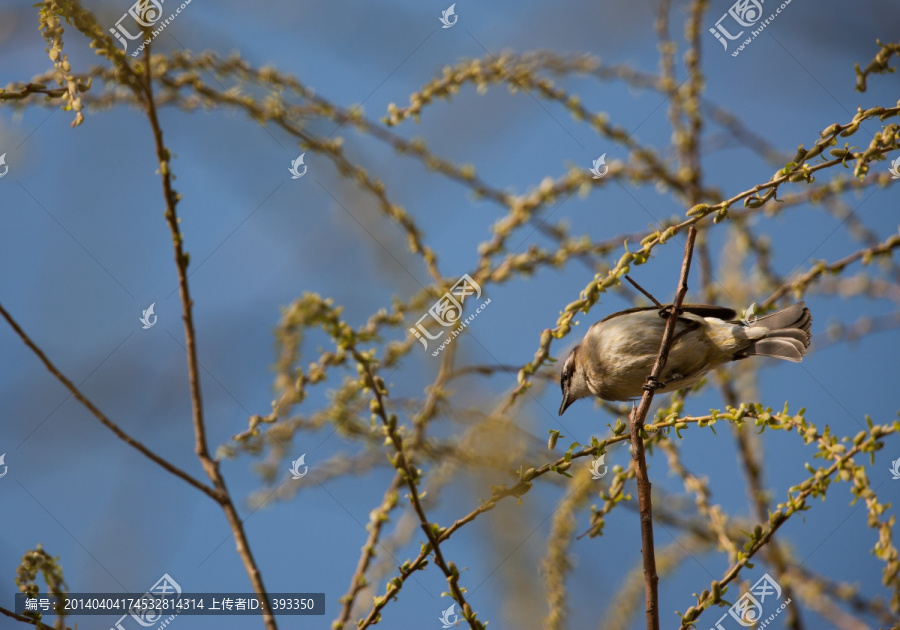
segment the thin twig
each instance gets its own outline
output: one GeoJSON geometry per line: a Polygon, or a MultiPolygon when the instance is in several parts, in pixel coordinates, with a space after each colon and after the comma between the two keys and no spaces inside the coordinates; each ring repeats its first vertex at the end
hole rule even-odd
{"type": "Polygon", "coordinates": [[[109,429],[120,439],[169,472],[182,479],[217,501],[218,495],[215,490],[153,452],[149,449],[126,433],[107,417],[64,375],[57,368],[43,352],[23,330],[0,303],[0,313],[22,340],[43,363],[50,373],[54,375],[84,407],[88,409],[101,423],[109,429]]]}
{"type": "Polygon", "coordinates": [[[807,272],[793,279],[787,280],[758,306],[762,310],[774,305],[777,300],[791,291],[803,291],[813,280],[822,275],[840,273],[848,265],[861,259],[864,264],[868,264],[877,256],[892,254],[892,250],[900,247],[900,235],[894,234],[878,245],[859,250],[833,263],[827,264],[823,261],[818,262],[807,272]]]}
{"type": "MultiPolygon", "coordinates": [[[[493,487],[490,498],[482,499],[479,506],[447,527],[442,529],[437,542],[444,543],[463,527],[474,521],[481,515],[493,510],[502,500],[512,497],[520,498],[534,486],[533,481],[556,470],[561,466],[583,457],[591,457],[615,444],[630,440],[630,436],[623,433],[599,441],[596,445],[588,445],[531,470],[514,483],[493,487]]],[[[385,594],[377,598],[371,610],[364,620],[358,621],[358,628],[362,630],[376,623],[382,610],[388,602],[396,596],[411,575],[425,567],[431,550],[429,545],[424,545],[416,558],[403,564],[396,577],[388,581],[385,594]]],[[[644,432],[658,434],[672,428],[693,425],[704,427],[726,417],[718,413],[714,415],[692,416],[676,416],[643,426],[644,432]]],[[[751,406],[732,411],[729,421],[759,421],[759,413],[751,406]]],[[[794,417],[787,414],[779,414],[779,420],[799,436],[807,435],[810,426],[797,422],[794,417]]],[[[615,497],[624,491],[615,480],[633,470],[633,465],[615,477],[608,491],[608,497],[615,497]]],[[[873,429],[880,436],[894,433],[893,425],[880,425],[873,429]]],[[[612,501],[607,501],[607,505],[597,512],[605,513],[614,506],[612,501]]],[[[817,432],[807,437],[815,440],[822,439],[822,435],[817,432]]],[[[702,530],[691,529],[695,534],[702,535],[702,530]]]]}
{"type": "Polygon", "coordinates": [[[649,299],[657,308],[661,308],[664,306],[656,300],[656,298],[630,277],[627,273],[625,276],[626,280],[630,283],[649,299]]]}
{"type": "MultiPolygon", "coordinates": [[[[0,606],[0,613],[21,622],[44,628],[50,628],[46,624],[42,624],[37,620],[18,614],[13,611],[0,606]]],[[[64,630],[72,630],[68,626],[64,626],[64,630]]]]}
{"type": "MultiPolygon", "coordinates": [[[[806,509],[806,500],[815,493],[821,491],[821,484],[811,483],[805,486],[798,486],[799,490],[791,497],[789,502],[781,504],[778,509],[770,513],[764,526],[761,522],[759,531],[754,531],[753,538],[745,544],[743,556],[725,572],[722,578],[712,583],[710,590],[706,590],[697,597],[697,604],[688,609],[681,617],[682,621],[679,630],[690,630],[696,627],[695,622],[702,612],[711,606],[722,601],[721,596],[724,587],[736,579],[741,569],[750,563],[757,552],[769,544],[776,531],[789,519],[790,515],[806,509]]],[[[872,447],[864,442],[852,447],[838,457],[830,467],[818,471],[816,478],[827,481],[857,454],[872,447]]],[[[886,426],[878,429],[879,437],[897,433],[897,429],[894,425],[886,426]]]]}
{"type": "Polygon", "coordinates": [[[216,488],[216,499],[222,508],[234,535],[237,551],[242,560],[255,592],[260,596],[263,619],[267,630],[277,630],[277,626],[262,579],[261,574],[253,557],[241,518],[236,509],[219,468],[219,462],[210,456],[207,443],[200,385],[196,336],[192,314],[192,302],[189,291],[187,268],[190,260],[183,248],[183,239],[176,210],[179,197],[173,188],[169,162],[171,155],[164,143],[153,96],[150,53],[147,47],[144,54],[145,70],[144,83],[142,88],[146,113],[152,128],[166,207],[165,217],[171,232],[182,307],[195,439],[195,451],[206,473],[216,488]]]}
{"type": "Polygon", "coordinates": [[[380,539],[383,526],[388,521],[387,514],[396,506],[398,492],[403,480],[401,475],[398,471],[385,493],[381,504],[372,512],[369,528],[369,535],[362,549],[358,563],[350,582],[350,587],[346,595],[341,598],[342,608],[338,618],[332,624],[332,628],[338,630],[343,629],[350,617],[357,595],[367,585],[365,575],[376,552],[376,546],[380,539]]]}
{"type": "Polygon", "coordinates": [[[645,582],[646,619],[648,630],[659,630],[658,591],[658,578],[656,567],[652,518],[651,484],[648,478],[643,440],[641,433],[656,389],[661,386],[659,379],[665,367],[673,340],[676,323],[687,291],[687,282],[697,230],[691,225],[688,233],[678,290],[667,319],[660,349],[639,405],[631,414],[631,432],[632,456],[635,464],[639,501],[643,562],[645,582]]]}
{"type": "Polygon", "coordinates": [[[422,506],[417,484],[420,474],[403,445],[402,437],[398,431],[396,419],[389,416],[386,411],[386,398],[388,393],[384,384],[373,372],[371,361],[354,348],[350,351],[360,367],[366,384],[372,391],[377,402],[373,410],[380,418],[385,428],[386,439],[393,444],[396,454],[391,460],[404,478],[410,491],[409,499],[419,519],[420,526],[429,542],[426,549],[433,554],[435,563],[446,576],[452,598],[459,604],[462,615],[472,630],[484,630],[485,626],[477,618],[475,613],[467,602],[463,593],[464,589],[459,586],[460,571],[454,563],[446,560],[440,546],[440,537],[443,531],[440,527],[433,527],[422,506]]]}
{"type": "Polygon", "coordinates": [[[873,616],[877,619],[879,624],[886,626],[896,623],[896,618],[884,603],[877,598],[867,599],[859,595],[858,586],[837,582],[833,582],[824,577],[818,575],[802,565],[790,566],[788,571],[793,579],[801,585],[805,584],[812,587],[819,597],[827,597],[839,600],[856,612],[873,616]]]}
{"type": "MultiPolygon", "coordinates": [[[[753,433],[751,428],[745,425],[733,428],[738,447],[739,458],[743,466],[747,482],[748,490],[752,504],[759,522],[763,523],[767,521],[770,510],[769,502],[762,477],[762,458],[752,442],[753,433]]],[[[786,576],[788,569],[788,565],[780,544],[773,535],[768,546],[763,552],[780,576],[786,576]]],[[[786,627],[792,630],[803,630],[804,626],[798,605],[787,610],[786,627]]],[[[723,382],[722,389],[727,403],[733,406],[737,405],[737,397],[730,382],[723,382]]],[[[785,583],[783,587],[786,601],[794,598],[794,591],[791,583],[785,583]]]]}
{"type": "Polygon", "coordinates": [[[545,596],[549,609],[543,623],[544,630],[561,630],[568,627],[569,593],[566,587],[566,578],[575,566],[569,556],[575,530],[577,512],[591,497],[594,490],[591,481],[591,473],[588,467],[581,467],[567,486],[573,491],[561,501],[552,519],[550,534],[548,536],[546,554],[542,562],[545,591],[545,596]]]}
{"type": "MultiPolygon", "coordinates": [[[[357,596],[366,585],[366,573],[375,554],[375,545],[379,543],[382,528],[387,519],[388,513],[395,508],[398,502],[397,493],[404,480],[402,471],[398,470],[389,488],[385,493],[382,503],[372,514],[370,521],[370,535],[364,547],[355,572],[351,580],[351,586],[347,594],[342,599],[343,605],[341,613],[337,620],[331,624],[334,630],[341,630],[347,623],[357,596]]],[[[410,446],[406,452],[408,456],[422,448],[428,420],[434,416],[442,399],[440,393],[452,374],[451,369],[455,353],[452,349],[443,355],[439,372],[433,384],[423,407],[414,420],[415,429],[410,446]]]]}

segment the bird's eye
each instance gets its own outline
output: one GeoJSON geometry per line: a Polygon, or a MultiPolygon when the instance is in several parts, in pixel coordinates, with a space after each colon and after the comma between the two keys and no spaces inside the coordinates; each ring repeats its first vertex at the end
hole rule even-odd
{"type": "Polygon", "coordinates": [[[561,387],[564,394],[566,390],[571,381],[572,375],[572,363],[570,359],[567,360],[563,367],[560,380],[561,387]]]}

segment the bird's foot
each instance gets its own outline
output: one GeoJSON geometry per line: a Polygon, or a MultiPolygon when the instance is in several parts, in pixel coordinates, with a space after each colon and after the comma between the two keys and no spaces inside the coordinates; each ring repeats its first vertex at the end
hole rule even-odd
{"type": "Polygon", "coordinates": [[[666,319],[671,315],[674,306],[670,304],[662,307],[658,310],[658,314],[661,318],[666,319]]]}

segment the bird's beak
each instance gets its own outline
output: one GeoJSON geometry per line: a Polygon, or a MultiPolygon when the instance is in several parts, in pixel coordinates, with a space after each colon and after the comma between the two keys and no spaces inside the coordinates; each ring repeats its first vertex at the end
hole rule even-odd
{"type": "Polygon", "coordinates": [[[563,396],[559,410],[558,415],[562,416],[565,411],[574,401],[570,401],[569,394],[568,390],[566,390],[563,396]]]}

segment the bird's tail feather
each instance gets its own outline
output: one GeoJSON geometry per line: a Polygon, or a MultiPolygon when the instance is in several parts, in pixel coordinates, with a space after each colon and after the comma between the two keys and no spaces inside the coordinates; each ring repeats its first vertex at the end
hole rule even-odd
{"type": "Polygon", "coordinates": [[[751,344],[738,358],[756,355],[773,357],[795,362],[800,362],[810,346],[811,339],[810,328],[812,319],[811,314],[803,301],[782,310],[759,318],[749,327],[769,329],[764,337],[751,344]]]}

